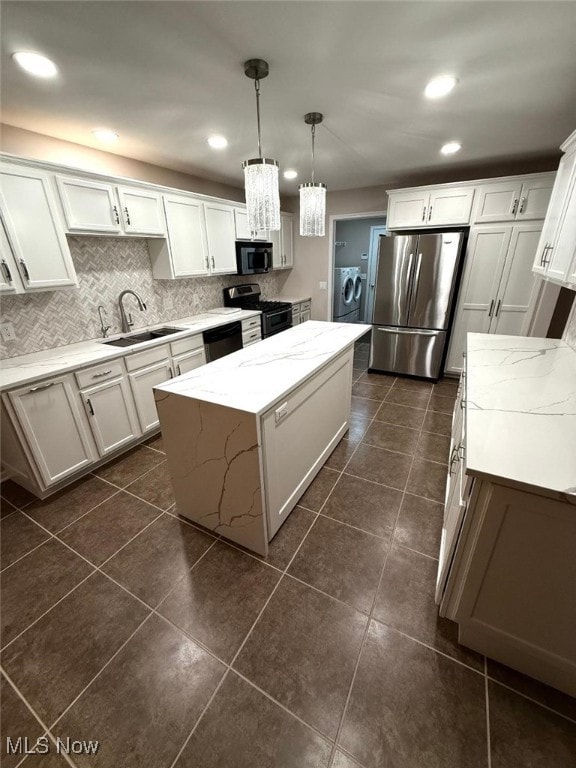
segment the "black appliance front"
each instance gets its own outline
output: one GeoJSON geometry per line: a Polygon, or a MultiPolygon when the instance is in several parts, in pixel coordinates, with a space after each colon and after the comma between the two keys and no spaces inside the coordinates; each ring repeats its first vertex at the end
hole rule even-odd
{"type": "Polygon", "coordinates": [[[263,242],[241,241],[236,241],[236,252],[237,274],[242,275],[246,275],[266,273],[272,265],[272,243],[263,242]]]}

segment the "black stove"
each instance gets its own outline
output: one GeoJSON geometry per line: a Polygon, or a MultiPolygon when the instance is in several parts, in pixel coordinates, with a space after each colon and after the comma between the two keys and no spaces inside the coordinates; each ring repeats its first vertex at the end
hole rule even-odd
{"type": "Polygon", "coordinates": [[[253,310],[262,312],[261,319],[262,337],[266,338],[292,327],[292,305],[287,302],[261,300],[261,293],[260,286],[254,283],[232,286],[223,290],[225,306],[236,307],[247,310],[253,310]]]}

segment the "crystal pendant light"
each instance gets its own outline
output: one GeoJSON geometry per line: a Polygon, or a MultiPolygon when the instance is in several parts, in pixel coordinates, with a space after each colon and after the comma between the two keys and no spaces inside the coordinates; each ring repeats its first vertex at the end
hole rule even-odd
{"type": "Polygon", "coordinates": [[[312,182],[299,185],[300,203],[300,236],[325,236],[326,185],[314,182],[314,173],[315,127],[323,121],[322,113],[312,112],[305,115],[304,120],[306,124],[311,125],[312,143],[312,182]]]}
{"type": "Polygon", "coordinates": [[[278,172],[278,162],[269,158],[262,157],[261,142],[260,113],[260,80],[268,76],[269,68],[266,61],[259,59],[251,59],[244,63],[245,75],[255,81],[259,157],[247,160],[242,164],[245,178],[245,192],[249,227],[251,232],[255,233],[261,230],[281,230],[278,172]]]}

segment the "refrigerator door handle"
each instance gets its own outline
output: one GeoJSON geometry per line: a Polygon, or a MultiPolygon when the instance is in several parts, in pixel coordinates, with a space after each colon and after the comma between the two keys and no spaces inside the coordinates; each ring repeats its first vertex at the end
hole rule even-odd
{"type": "Polygon", "coordinates": [[[440,332],[438,330],[416,329],[405,329],[385,327],[377,327],[376,330],[392,334],[409,335],[413,336],[414,335],[433,336],[438,334],[440,332]]]}
{"type": "Polygon", "coordinates": [[[413,280],[411,280],[411,286],[410,297],[408,307],[408,319],[411,313],[418,294],[420,273],[421,269],[422,261],[422,253],[419,253],[417,259],[416,268],[413,280]]]}

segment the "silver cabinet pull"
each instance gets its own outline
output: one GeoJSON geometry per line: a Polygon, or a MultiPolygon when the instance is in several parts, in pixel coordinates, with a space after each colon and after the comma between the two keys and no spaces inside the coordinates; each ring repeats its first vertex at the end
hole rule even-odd
{"type": "Polygon", "coordinates": [[[113,210],[115,218],[115,223],[117,224],[121,223],[120,222],[119,214],[117,206],[113,205],[113,210]]]}
{"type": "Polygon", "coordinates": [[[171,366],[169,366],[170,378],[174,378],[174,374],[173,370],[171,366]]]}
{"type": "Polygon", "coordinates": [[[213,255],[211,258],[212,264],[212,268],[215,269],[215,261],[213,255]]]}
{"type": "Polygon", "coordinates": [[[30,276],[25,262],[24,259],[20,259],[20,264],[21,264],[26,281],[30,282],[30,276]]]}
{"type": "Polygon", "coordinates": [[[541,256],[540,266],[545,266],[545,256],[549,246],[550,245],[546,244],[543,249],[541,256]]]}
{"type": "Polygon", "coordinates": [[[88,408],[91,415],[94,416],[95,414],[90,398],[87,398],[86,403],[88,408]]]}
{"type": "Polygon", "coordinates": [[[511,213],[512,216],[516,215],[519,201],[517,197],[514,201],[511,213]]]}
{"type": "Polygon", "coordinates": [[[6,280],[10,283],[14,282],[13,281],[9,267],[5,259],[2,259],[1,263],[2,267],[6,280]]]}
{"type": "Polygon", "coordinates": [[[552,251],[554,246],[552,245],[548,245],[545,250],[544,255],[543,253],[544,258],[542,264],[542,266],[546,266],[550,263],[551,259],[551,258],[546,259],[545,256],[547,251],[552,251]]]}
{"type": "Polygon", "coordinates": [[[181,369],[180,364],[177,364],[177,367],[178,375],[181,375],[181,369]]]}
{"type": "Polygon", "coordinates": [[[432,206],[430,206],[428,216],[428,222],[430,222],[432,215],[432,210],[433,210],[432,206]]]}
{"type": "Polygon", "coordinates": [[[423,211],[422,221],[425,221],[426,219],[426,214],[427,206],[424,206],[423,211]]]}
{"type": "Polygon", "coordinates": [[[495,313],[495,317],[498,317],[501,305],[502,303],[500,298],[497,303],[495,313]]]}
{"type": "Polygon", "coordinates": [[[526,197],[524,195],[521,199],[520,203],[519,214],[523,214],[526,201],[526,197]]]}
{"type": "Polygon", "coordinates": [[[491,319],[494,306],[494,299],[492,299],[490,305],[488,312],[489,319],[490,317],[491,319]]]}
{"type": "Polygon", "coordinates": [[[111,368],[110,370],[104,371],[93,375],[92,378],[99,378],[108,375],[112,373],[112,372],[111,368]]]}
{"type": "Polygon", "coordinates": [[[53,381],[46,384],[37,386],[30,389],[28,393],[44,390],[49,388],[53,386],[56,382],[53,381]]]}
{"type": "Polygon", "coordinates": [[[126,205],[124,208],[124,210],[126,217],[127,224],[129,225],[131,224],[129,212],[129,211],[126,205]]]}

